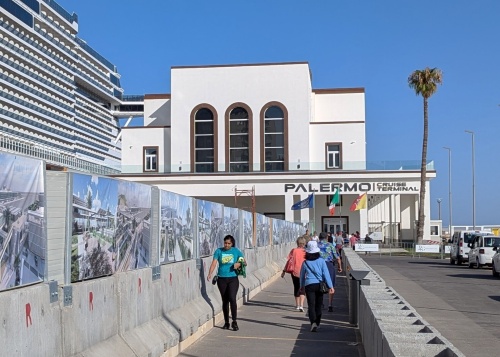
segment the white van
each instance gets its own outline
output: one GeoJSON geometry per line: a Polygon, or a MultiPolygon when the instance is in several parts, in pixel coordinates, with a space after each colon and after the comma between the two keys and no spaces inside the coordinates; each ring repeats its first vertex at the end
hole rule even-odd
{"type": "Polygon", "coordinates": [[[493,249],[495,247],[500,247],[500,236],[486,235],[487,236],[475,235],[471,243],[467,244],[470,248],[469,254],[468,261],[469,268],[475,267],[480,268],[483,266],[492,266],[492,259],[495,252],[493,249]]]}
{"type": "Polygon", "coordinates": [[[451,246],[450,249],[450,264],[454,264],[456,263],[460,265],[464,262],[468,262],[468,254],[470,249],[467,245],[472,242],[473,237],[476,235],[492,235],[491,231],[473,230],[467,230],[465,231],[455,231],[450,241],[451,246]]]}

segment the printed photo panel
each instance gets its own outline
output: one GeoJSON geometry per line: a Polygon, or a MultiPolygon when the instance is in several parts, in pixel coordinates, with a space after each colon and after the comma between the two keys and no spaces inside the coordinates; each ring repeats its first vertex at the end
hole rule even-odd
{"type": "Polygon", "coordinates": [[[193,258],[194,244],[193,226],[194,226],[193,198],[166,191],[161,191],[160,238],[160,262],[164,263],[184,260],[193,258]]]}
{"type": "Polygon", "coordinates": [[[283,227],[284,221],[279,219],[272,219],[272,230],[273,244],[279,244],[283,242],[282,236],[283,232],[283,227]]]}
{"type": "Polygon", "coordinates": [[[117,224],[116,220],[117,212],[118,180],[104,177],[73,173],[72,178],[73,182],[72,195],[72,226],[71,249],[71,282],[113,274],[115,270],[115,262],[117,257],[115,236],[117,232],[117,224]]]}
{"type": "Polygon", "coordinates": [[[203,200],[197,200],[198,208],[198,231],[199,253],[200,257],[211,255],[218,248],[223,246],[223,237],[224,229],[223,224],[224,220],[223,216],[224,210],[223,211],[224,206],[221,204],[203,200]]]}
{"type": "Polygon", "coordinates": [[[244,248],[252,248],[254,247],[253,240],[253,222],[252,213],[247,211],[241,210],[240,209],[240,213],[242,217],[242,221],[243,231],[242,231],[244,248]]]}
{"type": "Polygon", "coordinates": [[[261,214],[256,214],[257,220],[257,246],[266,246],[270,244],[270,219],[267,217],[261,214]]]}
{"type": "Polygon", "coordinates": [[[45,196],[44,181],[44,165],[42,161],[4,153],[0,153],[0,291],[11,288],[43,281],[45,273],[47,240],[46,229],[45,196]]]}
{"type": "Polygon", "coordinates": [[[227,207],[224,206],[224,231],[223,236],[230,235],[234,237],[237,247],[241,249],[243,248],[241,245],[241,238],[239,220],[239,211],[237,208],[227,207]]]}
{"type": "Polygon", "coordinates": [[[115,235],[116,251],[115,270],[118,272],[141,268],[149,266],[151,250],[151,236],[150,232],[151,222],[151,186],[134,182],[118,180],[117,223],[115,235]]]}

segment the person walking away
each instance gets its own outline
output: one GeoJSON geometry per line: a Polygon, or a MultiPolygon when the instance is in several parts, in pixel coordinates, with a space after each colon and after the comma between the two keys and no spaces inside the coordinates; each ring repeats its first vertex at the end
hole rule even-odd
{"type": "Polygon", "coordinates": [[[350,239],[349,238],[350,245],[353,250],[355,250],[355,244],[356,244],[358,240],[355,234],[356,233],[352,233],[350,239]]]}
{"type": "Polygon", "coordinates": [[[284,268],[281,275],[283,279],[287,271],[291,274],[294,290],[295,303],[297,311],[303,312],[304,310],[303,305],[304,307],[305,294],[302,292],[300,292],[300,273],[302,265],[305,259],[305,249],[306,241],[304,237],[300,237],[296,240],[297,248],[292,249],[289,254],[287,259],[287,263],[284,268]]]}
{"type": "Polygon", "coordinates": [[[336,269],[335,264],[337,264],[337,269],[339,273],[342,272],[340,257],[337,253],[335,246],[327,241],[325,233],[320,233],[319,238],[318,248],[320,249],[320,256],[325,260],[326,264],[332,283],[333,293],[329,293],[328,300],[328,312],[333,312],[333,299],[335,290],[336,274],[336,269]]]}
{"type": "Polygon", "coordinates": [[[239,279],[236,271],[240,268],[242,264],[246,265],[243,254],[240,250],[235,247],[235,241],[234,237],[230,235],[226,235],[223,242],[224,246],[215,250],[212,260],[206,280],[210,281],[213,273],[218,264],[217,280],[216,283],[222,299],[222,307],[225,323],[222,328],[228,330],[230,326],[235,331],[239,330],[237,322],[237,302],[236,297],[239,287],[239,279]],[[231,310],[232,324],[229,323],[229,307],[231,310]]]}
{"type": "MultiPolygon", "coordinates": [[[[372,240],[370,236],[368,235],[370,234],[366,234],[365,238],[364,241],[365,239],[365,244],[371,244],[372,242],[372,240]]],[[[371,252],[365,251],[365,255],[370,254],[371,254],[371,252]]]]}
{"type": "Polygon", "coordinates": [[[343,239],[341,232],[337,232],[337,234],[335,237],[335,241],[337,252],[340,257],[342,257],[342,251],[344,242],[343,239]]]}
{"type": "Polygon", "coordinates": [[[311,332],[316,332],[319,327],[321,322],[323,294],[320,289],[320,282],[324,281],[328,287],[330,294],[334,294],[334,290],[328,269],[324,260],[320,255],[320,249],[319,249],[316,241],[308,241],[306,248],[306,259],[302,266],[300,274],[300,288],[306,295],[308,306],[308,315],[311,326],[311,332]]]}

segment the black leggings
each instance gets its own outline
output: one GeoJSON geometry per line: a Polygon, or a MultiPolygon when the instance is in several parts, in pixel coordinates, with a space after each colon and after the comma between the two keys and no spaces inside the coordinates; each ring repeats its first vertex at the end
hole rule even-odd
{"type": "Polygon", "coordinates": [[[239,287],[239,281],[238,277],[231,277],[229,278],[219,277],[217,281],[217,285],[222,298],[222,307],[224,318],[224,320],[227,324],[229,321],[229,307],[230,305],[232,320],[236,321],[237,317],[237,304],[236,297],[239,287]]]}
{"type": "Polygon", "coordinates": [[[321,320],[322,312],[323,292],[322,294],[319,289],[320,283],[313,283],[305,286],[305,290],[308,306],[308,316],[311,324],[315,323],[320,324],[321,320]]]}
{"type": "Polygon", "coordinates": [[[291,275],[293,284],[294,286],[294,295],[295,297],[299,297],[301,295],[305,295],[300,293],[300,278],[293,275],[291,275]]]}

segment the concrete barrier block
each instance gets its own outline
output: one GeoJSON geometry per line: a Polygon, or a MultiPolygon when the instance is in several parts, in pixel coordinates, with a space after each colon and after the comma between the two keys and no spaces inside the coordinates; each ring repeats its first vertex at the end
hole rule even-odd
{"type": "Polygon", "coordinates": [[[166,351],[174,352],[179,344],[180,335],[175,328],[162,318],[156,318],[148,322],[129,331],[125,332],[122,336],[124,340],[136,356],[157,357],[161,357],[166,351]]]}
{"type": "Polygon", "coordinates": [[[50,356],[62,355],[62,328],[60,322],[60,311],[58,302],[50,303],[49,286],[44,283],[7,291],[2,291],[0,295],[0,317],[1,315],[0,341],[3,341],[0,347],[0,355],[5,356],[50,356]]]}
{"type": "Polygon", "coordinates": [[[117,283],[116,277],[106,277],[72,284],[73,294],[73,302],[71,306],[62,308],[62,320],[63,351],[64,355],[74,355],[87,349],[118,334],[119,304],[116,285],[117,283]]]}
{"type": "Polygon", "coordinates": [[[77,353],[73,355],[69,355],[65,353],[64,356],[81,357],[91,357],[114,356],[135,357],[136,355],[133,351],[125,342],[119,335],[114,335],[107,339],[90,347],[84,351],[77,353]]]}
{"type": "Polygon", "coordinates": [[[155,283],[152,279],[152,269],[141,269],[127,272],[116,275],[119,299],[119,315],[120,319],[119,324],[119,332],[123,333],[154,319],[160,315],[160,305],[158,301],[158,297],[159,289],[154,288],[155,283]]]}

